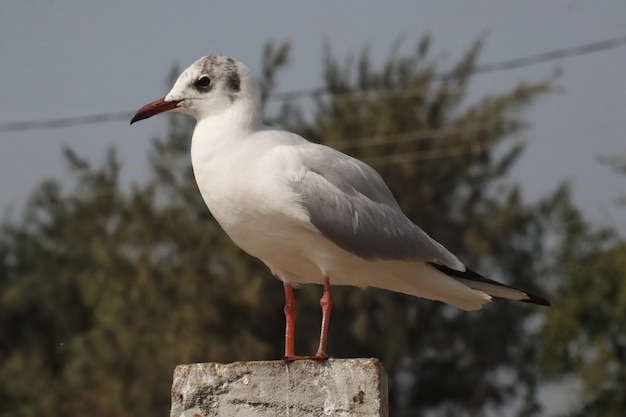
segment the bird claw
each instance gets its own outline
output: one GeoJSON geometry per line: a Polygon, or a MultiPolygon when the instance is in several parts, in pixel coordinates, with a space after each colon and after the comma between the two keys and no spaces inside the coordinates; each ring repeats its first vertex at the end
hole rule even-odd
{"type": "Polygon", "coordinates": [[[302,360],[311,360],[319,362],[322,362],[327,360],[330,358],[324,353],[319,353],[314,356],[286,356],[282,358],[285,363],[289,363],[302,360]]]}

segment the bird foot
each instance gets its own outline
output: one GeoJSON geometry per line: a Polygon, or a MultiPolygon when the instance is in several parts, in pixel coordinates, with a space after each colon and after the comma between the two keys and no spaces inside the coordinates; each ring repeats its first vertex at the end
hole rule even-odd
{"type": "Polygon", "coordinates": [[[282,358],[285,363],[289,363],[302,360],[311,360],[321,362],[328,360],[330,358],[325,354],[317,354],[314,356],[286,356],[282,358]]]}

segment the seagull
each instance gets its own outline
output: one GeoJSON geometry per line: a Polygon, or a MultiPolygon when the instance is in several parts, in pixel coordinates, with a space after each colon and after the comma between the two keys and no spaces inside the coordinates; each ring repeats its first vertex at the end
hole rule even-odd
{"type": "Polygon", "coordinates": [[[285,361],[308,359],[322,361],[327,359],[326,344],[332,301],[330,284],[380,288],[445,303],[467,311],[478,310],[493,297],[549,306],[550,300],[487,278],[467,268],[459,259],[410,220],[403,212],[382,177],[370,166],[359,160],[326,146],[310,142],[294,133],[263,125],[260,89],[251,72],[244,64],[230,57],[210,55],[199,59],[183,72],[167,95],[140,108],[131,120],[131,124],[164,112],[179,112],[193,117],[197,121],[191,141],[191,156],[194,175],[202,197],[213,216],[236,245],[249,254],[261,260],[283,284],[285,296],[285,361]],[[292,287],[311,283],[324,285],[321,300],[322,318],[319,346],[315,356],[295,356],[294,351],[294,332],[296,316],[296,303],[292,287]]]}

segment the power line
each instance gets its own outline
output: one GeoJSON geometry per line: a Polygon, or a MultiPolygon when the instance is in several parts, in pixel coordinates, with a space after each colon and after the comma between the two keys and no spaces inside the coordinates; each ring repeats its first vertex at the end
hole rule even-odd
{"type": "Polygon", "coordinates": [[[626,36],[615,38],[564,49],[550,51],[515,59],[507,60],[489,64],[476,65],[474,68],[474,73],[484,73],[515,69],[559,59],[567,58],[604,51],[626,45],[626,36]]]}
{"type": "MultiPolygon", "coordinates": [[[[473,74],[481,74],[511,70],[556,60],[595,53],[621,47],[626,45],[626,35],[614,38],[568,48],[559,49],[508,60],[491,63],[474,65],[473,74]]],[[[128,120],[134,112],[126,110],[112,110],[114,111],[101,112],[88,115],[51,117],[37,120],[0,121],[0,132],[55,128],[112,121],[128,120]]],[[[303,90],[272,94],[269,99],[273,101],[287,101],[307,97],[320,95],[335,98],[344,95],[354,96],[360,94],[368,94],[375,92],[389,97],[418,95],[416,91],[404,91],[384,90],[342,93],[337,94],[327,93],[322,89],[303,90]]],[[[434,74],[436,79],[445,80],[451,76],[450,72],[434,74]]]]}
{"type": "Polygon", "coordinates": [[[73,115],[50,117],[37,120],[25,120],[4,122],[0,122],[0,131],[18,131],[40,129],[58,128],[79,125],[112,121],[125,120],[129,120],[133,116],[133,111],[125,110],[126,111],[116,110],[111,111],[105,111],[88,115],[73,116],[73,115]]]}
{"type": "MultiPolygon", "coordinates": [[[[476,64],[473,69],[473,74],[483,74],[491,72],[506,71],[556,60],[559,59],[585,55],[612,49],[626,45],[626,35],[621,37],[609,39],[597,42],[581,45],[575,47],[559,49],[508,60],[485,64],[476,64]]],[[[272,95],[273,100],[278,100],[285,101],[318,94],[328,95],[333,97],[344,94],[348,95],[352,93],[340,93],[338,94],[326,93],[321,89],[313,89],[279,93],[272,95]]],[[[434,75],[435,79],[444,80],[450,78],[451,72],[435,73],[434,75]]]]}

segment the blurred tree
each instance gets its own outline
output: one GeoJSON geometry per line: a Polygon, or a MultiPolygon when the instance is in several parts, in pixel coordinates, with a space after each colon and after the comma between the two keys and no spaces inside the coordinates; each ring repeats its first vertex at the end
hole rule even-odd
{"type": "MultiPolygon", "coordinates": [[[[558,380],[574,377],[580,385],[580,395],[567,416],[574,417],[605,417],[622,416],[626,407],[626,284],[626,241],[614,230],[603,229],[597,230],[586,223],[575,208],[565,203],[554,214],[552,224],[560,228],[561,242],[556,243],[554,274],[563,277],[557,290],[559,308],[548,312],[544,326],[543,367],[547,375],[558,380]]],[[[607,160],[617,171],[626,174],[626,160],[615,157],[607,160]]],[[[561,200],[567,202],[568,197],[561,200]]]]}
{"type": "MultiPolygon", "coordinates": [[[[119,185],[119,162],[112,150],[103,166],[96,168],[67,149],[65,155],[77,181],[71,193],[54,182],[46,182],[33,194],[20,224],[4,223],[0,236],[0,416],[49,415],[127,416],[167,413],[172,370],[177,363],[278,358],[283,343],[282,288],[261,263],[240,252],[221,231],[202,202],[193,179],[189,155],[192,121],[172,114],[166,138],[155,140],[151,155],[154,177],[148,183],[125,189],[119,185]]],[[[314,141],[323,142],[370,162],[386,179],[408,215],[470,265],[503,280],[530,289],[538,288],[545,231],[542,221],[552,210],[551,199],[539,206],[524,205],[518,187],[505,181],[508,171],[524,148],[518,136],[524,126],[520,111],[552,87],[553,77],[531,84],[520,84],[507,93],[469,100],[468,86],[482,42],[476,42],[446,77],[438,75],[428,55],[431,40],[426,36],[408,57],[393,51],[383,68],[375,70],[367,50],[342,64],[327,51],[325,58],[325,88],[317,94],[314,108],[308,112],[288,103],[272,119],[314,141]]],[[[390,376],[392,415],[480,415],[521,398],[520,416],[538,414],[535,393],[537,384],[536,333],[530,324],[538,308],[496,301],[477,313],[463,313],[442,304],[380,291],[336,287],[329,350],[335,357],[380,356],[390,376]]],[[[319,288],[311,286],[299,292],[298,351],[314,350],[319,328],[319,288]]],[[[289,47],[285,44],[265,47],[262,83],[265,98],[275,89],[277,70],[287,62],[289,47]]]]}

